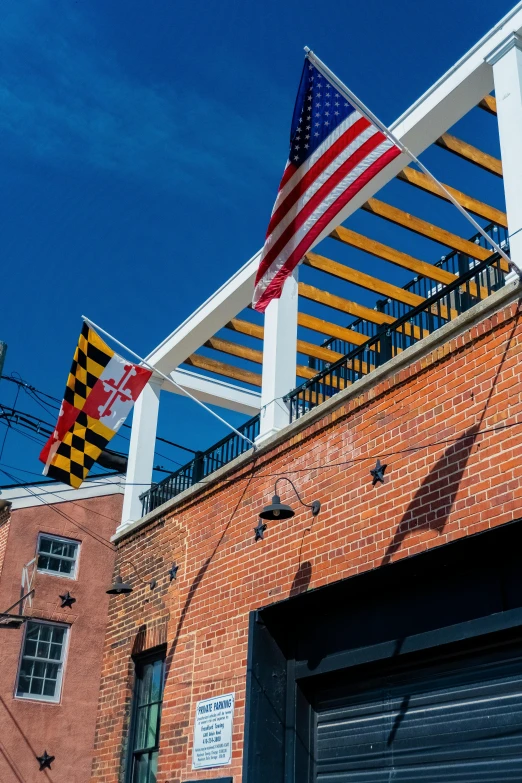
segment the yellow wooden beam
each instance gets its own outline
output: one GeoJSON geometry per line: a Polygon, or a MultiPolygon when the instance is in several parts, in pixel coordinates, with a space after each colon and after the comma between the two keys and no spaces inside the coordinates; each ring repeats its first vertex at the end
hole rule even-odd
{"type": "Polygon", "coordinates": [[[426,237],[436,242],[481,261],[485,260],[491,256],[491,251],[486,249],[481,246],[462,238],[431,223],[416,217],[407,212],[372,198],[362,206],[362,209],[403,227],[413,232],[426,237]]]}
{"type": "Polygon", "coordinates": [[[299,295],[305,298],[341,311],[357,318],[360,318],[377,324],[392,323],[395,319],[391,316],[369,308],[322,290],[310,285],[300,282],[298,286],[299,295]]]}
{"type": "Polygon", "coordinates": [[[306,265],[366,289],[408,305],[414,307],[420,304],[424,301],[424,297],[418,295],[406,290],[354,269],[315,253],[310,252],[305,255],[304,262],[306,265]]]}
{"type": "Polygon", "coordinates": [[[360,345],[368,340],[367,336],[346,327],[342,327],[314,316],[299,312],[298,315],[298,325],[324,335],[345,341],[354,345],[360,345]]]}
{"type": "Polygon", "coordinates": [[[497,116],[497,105],[496,98],[490,95],[486,95],[479,103],[478,106],[489,113],[497,116]]]}
{"type": "MultiPolygon", "coordinates": [[[[205,344],[205,346],[218,351],[262,365],[263,361],[263,355],[262,351],[250,348],[216,337],[211,337],[205,344]]],[[[317,371],[311,368],[305,366],[297,365],[296,370],[297,376],[308,379],[314,377],[317,371]]],[[[341,358],[342,354],[337,354],[338,358],[341,358]]],[[[328,361],[333,361],[331,357],[328,361]]]]}
{"type": "MultiPolygon", "coordinates": [[[[323,347],[301,340],[297,340],[297,352],[323,360],[327,362],[333,362],[345,355],[323,347]]],[[[234,319],[225,326],[237,332],[262,340],[264,337],[264,331],[263,327],[238,319],[234,319]]]]}
{"type": "Polygon", "coordinates": [[[344,227],[340,226],[331,233],[330,237],[396,265],[428,278],[444,284],[448,284],[457,279],[455,275],[443,269],[413,257],[344,227]]]}
{"type": "Polygon", "coordinates": [[[502,161],[480,150],[472,145],[457,138],[449,134],[445,133],[435,142],[436,145],[449,151],[458,156],[499,177],[502,177],[502,161]]]}
{"type": "MultiPolygon", "coordinates": [[[[507,228],[507,217],[505,213],[457,190],[445,184],[444,186],[466,210],[487,220],[507,228]]],[[[422,190],[430,193],[442,199],[448,200],[446,196],[435,183],[432,178],[410,167],[407,167],[397,175],[397,178],[414,186],[422,190]]]]}
{"type": "Polygon", "coordinates": [[[205,370],[205,371],[231,378],[235,380],[241,381],[251,385],[261,387],[261,375],[236,367],[197,354],[193,354],[185,360],[187,364],[205,370]]]}

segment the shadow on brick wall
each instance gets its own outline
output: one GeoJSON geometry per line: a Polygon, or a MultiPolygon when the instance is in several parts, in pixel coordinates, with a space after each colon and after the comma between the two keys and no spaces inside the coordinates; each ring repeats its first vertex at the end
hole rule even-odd
{"type": "Polygon", "coordinates": [[[480,422],[464,432],[443,454],[432,467],[411,501],[383,558],[381,565],[387,565],[398,550],[407,536],[422,530],[432,530],[441,535],[452,510],[462,477],[480,428],[480,422]]]}

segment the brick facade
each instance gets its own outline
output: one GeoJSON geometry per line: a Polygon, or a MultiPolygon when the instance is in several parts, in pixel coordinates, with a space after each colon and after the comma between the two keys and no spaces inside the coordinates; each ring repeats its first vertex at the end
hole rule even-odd
{"type": "Polygon", "coordinates": [[[346,400],[339,394],[339,404],[253,461],[244,461],[214,483],[172,502],[153,520],[120,540],[118,558],[134,560],[145,579],[158,578],[158,587],[152,591],[121,568],[136,587],[131,595],[111,598],[104,658],[92,780],[101,783],[116,783],[121,779],[132,692],[133,652],[167,643],[167,667],[158,780],[164,783],[232,775],[235,783],[241,781],[248,619],[251,610],[509,521],[521,516],[522,494],[518,461],[522,450],[522,324],[518,302],[513,302],[407,367],[346,400]],[[236,694],[232,767],[195,773],[191,769],[192,731],[196,701],[230,691],[236,694]],[[270,501],[277,475],[292,478],[306,503],[319,498],[323,508],[316,519],[299,506],[288,483],[278,485],[282,499],[298,511],[292,520],[269,523],[264,541],[253,542],[258,511],[270,501]],[[372,488],[370,472],[378,458],[387,463],[386,483],[372,488]],[[174,560],[180,565],[177,581],[169,582],[167,572],[174,560]]]}

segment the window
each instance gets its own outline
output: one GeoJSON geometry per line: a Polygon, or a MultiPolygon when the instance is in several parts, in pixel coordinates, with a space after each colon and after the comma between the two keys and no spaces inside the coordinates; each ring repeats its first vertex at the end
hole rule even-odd
{"type": "Polygon", "coordinates": [[[72,578],[76,578],[77,565],[79,549],[79,542],[73,540],[45,534],[40,534],[38,542],[37,554],[38,562],[38,570],[53,574],[72,578]]]}
{"type": "Polygon", "coordinates": [[[22,655],[20,664],[16,694],[17,697],[57,702],[60,698],[62,676],[66,650],[66,645],[68,630],[67,626],[40,621],[27,621],[22,655]]]}
{"type": "Polygon", "coordinates": [[[164,650],[154,656],[150,656],[136,663],[136,680],[130,748],[131,754],[129,775],[128,779],[129,783],[156,783],[161,715],[165,670],[164,650]]]}

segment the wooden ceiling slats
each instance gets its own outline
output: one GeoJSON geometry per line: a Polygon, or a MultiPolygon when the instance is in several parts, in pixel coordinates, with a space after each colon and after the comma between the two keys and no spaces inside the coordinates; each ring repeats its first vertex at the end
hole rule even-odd
{"type": "Polygon", "coordinates": [[[354,269],[315,253],[309,252],[305,257],[304,262],[307,266],[324,272],[333,276],[384,296],[414,307],[420,304],[424,301],[424,297],[418,295],[406,290],[354,269]]]}
{"type": "Polygon", "coordinates": [[[436,145],[449,151],[458,156],[499,177],[502,177],[502,162],[493,156],[450,134],[446,133],[435,141],[436,145]]]}
{"type": "Polygon", "coordinates": [[[497,116],[497,105],[496,98],[490,95],[486,95],[479,103],[478,106],[489,113],[497,116]]]}
{"type": "Polygon", "coordinates": [[[220,375],[249,384],[254,386],[261,387],[261,375],[236,367],[224,363],[195,353],[188,357],[185,361],[185,363],[203,370],[209,372],[220,375]]]}
{"type": "MultiPolygon", "coordinates": [[[[466,210],[487,220],[507,228],[507,217],[505,213],[457,190],[445,184],[444,186],[466,210]]],[[[431,178],[411,167],[407,167],[397,175],[397,178],[442,199],[448,200],[445,195],[431,178]]]]}

